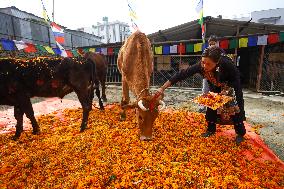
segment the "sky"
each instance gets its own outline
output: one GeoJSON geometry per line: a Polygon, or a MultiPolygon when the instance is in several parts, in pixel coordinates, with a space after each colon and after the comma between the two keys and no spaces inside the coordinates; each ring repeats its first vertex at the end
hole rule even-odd
{"type": "MultiPolygon", "coordinates": [[[[130,24],[130,18],[127,4],[127,0],[55,0],[55,22],[71,29],[76,29],[82,27],[90,27],[98,22],[102,22],[102,17],[107,16],[111,22],[117,20],[126,22],[130,24]]],[[[137,23],[140,30],[148,34],[194,20],[198,19],[198,15],[195,10],[196,5],[198,0],[129,0],[132,4],[133,8],[136,12],[138,18],[137,23]]],[[[248,16],[250,12],[277,8],[284,8],[284,0],[204,0],[204,16],[214,16],[221,15],[225,18],[230,18],[248,16]]],[[[42,17],[42,9],[41,0],[0,0],[0,7],[2,8],[10,6],[15,6],[21,10],[32,13],[38,16],[42,17]]],[[[51,17],[53,0],[43,0],[48,12],[49,17],[51,17]]]]}

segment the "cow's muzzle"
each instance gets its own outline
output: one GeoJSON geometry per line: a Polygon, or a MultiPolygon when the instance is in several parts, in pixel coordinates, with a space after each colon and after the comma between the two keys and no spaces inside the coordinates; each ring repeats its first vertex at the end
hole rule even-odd
{"type": "MultiPolygon", "coordinates": [[[[150,109],[146,108],[145,107],[143,104],[143,101],[141,100],[139,100],[138,103],[139,108],[143,111],[147,111],[150,109]]],[[[160,100],[159,101],[159,105],[163,106],[160,108],[159,107],[159,111],[160,111],[164,110],[166,106],[164,101],[160,100]]]]}

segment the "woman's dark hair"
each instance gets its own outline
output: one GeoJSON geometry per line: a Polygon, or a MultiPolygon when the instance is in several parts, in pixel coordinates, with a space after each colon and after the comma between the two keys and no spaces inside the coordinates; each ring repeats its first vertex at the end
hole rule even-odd
{"type": "Polygon", "coordinates": [[[209,43],[213,41],[217,43],[218,41],[217,36],[215,35],[211,35],[208,40],[209,43]]]}
{"type": "Polygon", "coordinates": [[[211,46],[209,47],[208,47],[203,51],[202,56],[203,57],[209,58],[215,62],[218,63],[219,60],[222,55],[223,52],[221,48],[216,46],[211,46]]]}

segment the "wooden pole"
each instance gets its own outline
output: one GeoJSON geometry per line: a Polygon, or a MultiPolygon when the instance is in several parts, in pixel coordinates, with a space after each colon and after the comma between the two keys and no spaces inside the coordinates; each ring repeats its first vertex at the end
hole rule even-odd
{"type": "MultiPolygon", "coordinates": [[[[207,31],[206,33],[207,29],[207,23],[205,21],[204,26],[204,39],[206,39],[206,35],[207,31]]],[[[206,44],[206,41],[205,42],[206,44]]]]}
{"type": "MultiPolygon", "coordinates": [[[[234,62],[236,66],[237,61],[237,57],[238,47],[235,48],[234,57],[234,62]]],[[[239,26],[238,24],[237,29],[236,40],[238,40],[238,38],[237,38],[239,35],[239,26]]]]}
{"type": "Polygon", "coordinates": [[[55,15],[54,11],[55,7],[54,2],[55,4],[54,0],[53,1],[53,13],[52,11],[53,23],[55,19],[54,20],[55,16],[54,13],[55,15]]]}
{"type": "Polygon", "coordinates": [[[262,75],[262,68],[263,64],[264,50],[265,46],[263,44],[260,48],[260,53],[259,60],[258,71],[257,78],[256,89],[257,93],[260,89],[260,83],[262,75]]]}
{"type": "MultiPolygon", "coordinates": [[[[153,75],[152,80],[152,85],[155,86],[155,56],[153,56],[153,66],[152,77],[153,75]]],[[[155,47],[153,44],[152,47],[152,51],[153,53],[155,47]]]]}

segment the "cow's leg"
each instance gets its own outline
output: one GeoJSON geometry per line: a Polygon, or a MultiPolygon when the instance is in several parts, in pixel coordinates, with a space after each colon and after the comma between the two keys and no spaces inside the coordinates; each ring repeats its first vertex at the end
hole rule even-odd
{"type": "Polygon", "coordinates": [[[98,97],[99,102],[100,110],[104,110],[104,108],[102,100],[100,96],[99,83],[98,81],[95,81],[95,88],[96,92],[95,90],[96,94],[97,98],[98,97]]]}
{"type": "Polygon", "coordinates": [[[22,99],[20,105],[21,110],[26,114],[27,118],[29,118],[31,122],[33,129],[33,134],[38,134],[40,133],[40,129],[36,120],[34,114],[33,108],[31,103],[30,98],[26,97],[27,98],[22,99]]]}
{"type": "Polygon", "coordinates": [[[100,83],[101,81],[102,93],[102,100],[105,102],[107,102],[107,100],[105,92],[106,87],[105,82],[105,78],[101,79],[100,83]]]}
{"type": "Polygon", "coordinates": [[[89,114],[90,110],[91,112],[92,106],[93,92],[88,92],[88,90],[75,90],[76,93],[81,104],[83,111],[83,116],[80,129],[80,132],[83,132],[87,127],[88,120],[89,114]]]}
{"type": "Polygon", "coordinates": [[[123,122],[126,118],[126,109],[123,107],[126,105],[128,105],[130,100],[129,95],[129,87],[125,79],[122,79],[122,95],[121,106],[122,110],[121,115],[121,119],[123,122]]]}
{"type": "Polygon", "coordinates": [[[14,106],[14,116],[17,121],[16,127],[16,131],[15,135],[11,138],[14,140],[18,139],[23,131],[23,116],[24,112],[21,110],[19,106],[14,106]]]}

